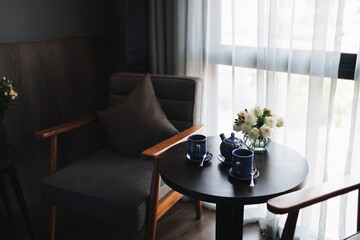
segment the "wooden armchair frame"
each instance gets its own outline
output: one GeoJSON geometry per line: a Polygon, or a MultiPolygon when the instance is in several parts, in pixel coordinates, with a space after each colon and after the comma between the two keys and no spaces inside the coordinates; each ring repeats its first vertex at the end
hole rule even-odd
{"type": "MultiPolygon", "coordinates": [[[[153,160],[154,164],[152,178],[150,193],[150,200],[146,230],[145,240],[155,240],[157,220],[176,203],[183,195],[171,189],[163,198],[159,199],[160,183],[160,177],[158,165],[159,165],[159,158],[163,152],[175,145],[186,140],[191,134],[199,133],[204,130],[204,125],[198,124],[187,129],[165,140],[146,150],[141,153],[142,157],[148,159],[153,160]]],[[[93,115],[82,119],[67,123],[43,130],[35,132],[35,137],[43,139],[50,138],[50,153],[49,176],[57,171],[57,136],[62,133],[68,132],[74,130],[94,121],[97,119],[97,115],[93,115]]],[[[50,211],[50,239],[54,240],[55,238],[56,206],[52,205],[50,211]]],[[[195,201],[196,218],[200,220],[202,211],[201,205],[201,201],[197,200],[195,201]]]]}
{"type": "Polygon", "coordinates": [[[268,210],[276,214],[284,214],[288,213],[288,215],[282,235],[280,240],[288,240],[293,238],[295,231],[298,214],[300,209],[307,207],[312,205],[329,199],[349,192],[354,190],[358,190],[357,223],[357,231],[360,232],[360,176],[356,175],[349,175],[335,181],[331,181],[309,187],[303,189],[298,191],[293,192],[273,198],[267,201],[267,206],[268,210]]]}

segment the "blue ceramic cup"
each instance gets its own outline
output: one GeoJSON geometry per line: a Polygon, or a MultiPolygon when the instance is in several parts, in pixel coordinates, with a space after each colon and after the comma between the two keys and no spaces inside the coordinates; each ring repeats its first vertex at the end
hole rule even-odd
{"type": "Polygon", "coordinates": [[[253,162],[254,152],[250,150],[246,149],[236,149],[232,151],[232,158],[233,168],[231,173],[237,177],[242,178],[250,178],[250,175],[253,169],[253,162]]]}
{"type": "Polygon", "coordinates": [[[188,137],[188,154],[191,160],[200,161],[201,161],[206,152],[206,136],[200,134],[196,134],[188,137]]]}

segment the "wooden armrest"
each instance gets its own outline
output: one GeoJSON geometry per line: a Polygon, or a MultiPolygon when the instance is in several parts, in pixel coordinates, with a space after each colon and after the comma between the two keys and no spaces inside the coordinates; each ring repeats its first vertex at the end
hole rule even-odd
{"type": "Polygon", "coordinates": [[[94,115],[78,120],[60,125],[50,128],[36,132],[35,131],[35,136],[42,139],[46,138],[75,129],[85,125],[97,119],[97,115],[95,113],[94,115]]]}
{"type": "Polygon", "coordinates": [[[148,159],[154,159],[158,158],[161,154],[171,147],[177,144],[186,140],[187,140],[188,136],[192,135],[193,134],[202,132],[204,130],[205,126],[201,124],[198,124],[187,129],[155,145],[145,150],[141,153],[143,158],[148,159]]]}
{"type": "Polygon", "coordinates": [[[328,199],[360,188],[360,175],[349,175],[336,180],[327,182],[309,187],[293,192],[273,198],[267,201],[268,210],[276,214],[282,214],[289,213],[300,210],[300,209],[323,201],[328,199]]]}

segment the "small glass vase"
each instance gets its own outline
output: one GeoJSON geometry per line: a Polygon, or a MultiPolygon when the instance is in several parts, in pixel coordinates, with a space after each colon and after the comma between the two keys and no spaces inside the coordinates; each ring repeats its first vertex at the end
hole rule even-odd
{"type": "Polygon", "coordinates": [[[268,139],[264,138],[261,137],[254,140],[249,137],[246,133],[243,137],[243,141],[247,148],[253,151],[255,152],[253,153],[263,153],[268,150],[267,149],[269,146],[271,142],[271,140],[269,137],[268,139]]]}

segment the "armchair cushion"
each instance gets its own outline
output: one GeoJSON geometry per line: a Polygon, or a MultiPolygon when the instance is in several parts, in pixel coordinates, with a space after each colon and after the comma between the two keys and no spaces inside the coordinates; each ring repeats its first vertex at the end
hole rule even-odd
{"type": "MultiPolygon", "coordinates": [[[[41,186],[44,200],[60,207],[68,208],[70,207],[79,213],[102,220],[120,224],[121,226],[133,229],[140,230],[145,222],[146,210],[149,198],[152,174],[153,162],[141,159],[140,157],[119,154],[109,149],[105,148],[72,164],[43,179],[41,186]]],[[[166,184],[162,184],[160,190],[160,198],[166,194],[170,189],[166,184]]]]}
{"type": "Polygon", "coordinates": [[[178,130],[170,123],[162,109],[160,104],[155,94],[149,73],[145,77],[127,97],[124,101],[118,103],[103,111],[99,111],[98,115],[106,130],[108,138],[108,142],[118,153],[139,154],[144,150],[178,133],[178,130]]]}

